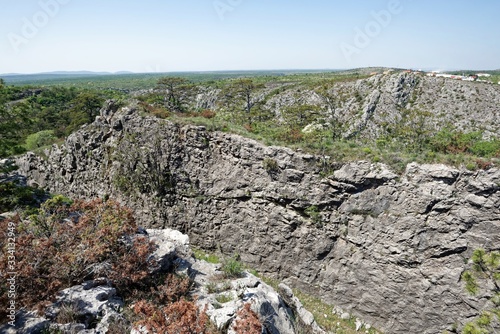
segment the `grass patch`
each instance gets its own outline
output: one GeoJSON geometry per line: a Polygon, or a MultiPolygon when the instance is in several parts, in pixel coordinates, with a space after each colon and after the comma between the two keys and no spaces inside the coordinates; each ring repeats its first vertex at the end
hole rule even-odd
{"type": "Polygon", "coordinates": [[[193,251],[193,256],[198,260],[203,260],[209,263],[216,264],[220,263],[221,262],[219,258],[219,257],[214,254],[211,254],[207,253],[204,251],[203,250],[194,248],[193,251]]]}
{"type": "MultiPolygon", "coordinates": [[[[319,298],[307,294],[297,289],[293,289],[294,294],[300,301],[303,305],[305,309],[312,313],[317,324],[323,329],[329,332],[344,334],[353,334],[358,333],[355,329],[355,316],[347,320],[342,319],[337,315],[333,313],[334,306],[324,302],[319,298]]],[[[277,290],[280,283],[278,280],[258,274],[257,276],[270,286],[277,290]]],[[[366,329],[364,326],[360,332],[367,332],[370,334],[376,334],[383,333],[374,328],[366,329]]]]}
{"type": "Polygon", "coordinates": [[[227,293],[223,293],[225,294],[221,294],[216,297],[216,301],[221,304],[227,303],[233,300],[234,298],[231,294],[227,293]]]}
{"type": "Polygon", "coordinates": [[[242,276],[244,271],[243,264],[234,257],[227,259],[223,262],[222,270],[224,273],[224,277],[229,278],[238,278],[242,276]]]}
{"type": "Polygon", "coordinates": [[[210,294],[217,293],[219,293],[230,290],[231,289],[231,285],[229,282],[225,282],[221,284],[218,284],[214,282],[210,282],[206,284],[205,287],[210,294]]]}

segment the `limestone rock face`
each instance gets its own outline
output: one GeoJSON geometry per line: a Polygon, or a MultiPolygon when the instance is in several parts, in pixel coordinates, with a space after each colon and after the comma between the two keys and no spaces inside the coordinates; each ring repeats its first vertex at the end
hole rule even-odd
{"type": "MultiPolygon", "coordinates": [[[[456,323],[460,324],[477,315],[487,303],[487,298],[467,296],[460,277],[473,250],[480,247],[490,251],[500,246],[500,169],[472,172],[439,165],[410,164],[402,175],[397,175],[383,165],[360,162],[339,166],[331,176],[325,176],[322,158],[280,147],[267,147],[255,141],[220,132],[209,132],[203,127],[177,125],[164,120],[139,117],[132,107],[105,117],[71,135],[63,146],[52,148],[45,159],[30,153],[17,160],[20,170],[29,180],[54,192],[78,198],[111,196],[134,209],[140,222],[150,228],[173,228],[189,235],[191,244],[207,249],[218,250],[229,255],[239,253],[244,262],[260,271],[322,298],[390,333],[438,333],[456,323]]],[[[393,92],[404,100],[405,89],[393,92]]]]}

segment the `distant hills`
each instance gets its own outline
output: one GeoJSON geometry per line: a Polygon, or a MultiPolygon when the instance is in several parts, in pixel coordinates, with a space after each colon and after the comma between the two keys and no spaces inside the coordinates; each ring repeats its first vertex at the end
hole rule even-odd
{"type": "MultiPolygon", "coordinates": [[[[364,68],[344,69],[292,69],[270,70],[261,70],[191,71],[138,73],[129,71],[108,72],[80,71],[54,71],[30,74],[14,73],[10,73],[0,74],[0,76],[8,85],[81,85],[92,86],[101,88],[106,87],[111,87],[116,88],[120,87],[135,88],[142,87],[141,83],[148,82],[148,86],[154,86],[158,78],[164,76],[176,76],[183,77],[195,82],[243,77],[250,77],[269,76],[278,77],[290,75],[303,75],[330,74],[334,73],[348,75],[354,74],[361,75],[370,75],[374,73],[381,73],[391,70],[395,72],[407,70],[403,68],[369,67],[364,68]]],[[[498,70],[475,70],[441,71],[450,74],[462,75],[480,73],[488,73],[494,76],[500,76],[500,69],[498,70]]],[[[431,71],[431,69],[420,69],[418,70],[431,71]]],[[[496,83],[500,78],[494,77],[496,83]]]]}
{"type": "Polygon", "coordinates": [[[32,73],[28,74],[16,73],[12,73],[0,74],[0,77],[13,76],[43,76],[60,75],[79,76],[83,76],[87,75],[92,76],[99,75],[128,74],[132,74],[134,73],[129,71],[109,72],[103,72],[83,71],[54,71],[50,72],[32,73]]]}

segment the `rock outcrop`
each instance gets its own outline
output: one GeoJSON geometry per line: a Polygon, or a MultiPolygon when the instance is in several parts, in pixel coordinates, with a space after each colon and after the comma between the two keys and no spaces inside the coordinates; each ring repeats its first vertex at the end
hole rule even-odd
{"type": "Polygon", "coordinates": [[[240,253],[242,261],[264,273],[322,298],[390,333],[439,333],[455,324],[459,326],[479,313],[489,302],[483,295],[472,297],[466,294],[461,276],[474,249],[498,250],[500,243],[500,169],[473,172],[440,165],[410,164],[402,175],[394,174],[385,165],[360,162],[339,166],[332,175],[326,177],[322,158],[284,148],[264,146],[255,141],[220,132],[209,132],[203,127],[177,125],[165,120],[138,116],[131,107],[111,114],[105,112],[92,124],[71,135],[63,146],[54,146],[44,158],[30,153],[19,159],[20,172],[29,177],[29,182],[72,197],[110,196],[133,208],[140,220],[152,228],[174,228],[189,235],[194,245],[228,254],[240,253]]]}

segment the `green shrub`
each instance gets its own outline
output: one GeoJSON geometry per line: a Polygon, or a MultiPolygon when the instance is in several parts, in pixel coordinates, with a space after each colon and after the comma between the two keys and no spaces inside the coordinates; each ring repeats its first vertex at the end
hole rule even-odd
{"type": "Polygon", "coordinates": [[[486,330],[481,328],[476,324],[471,322],[465,325],[462,331],[462,334],[486,334],[490,333],[486,330]]]}
{"type": "Polygon", "coordinates": [[[269,158],[265,158],[262,163],[264,169],[269,173],[276,173],[279,171],[279,167],[278,163],[275,159],[269,158]]]}
{"type": "Polygon", "coordinates": [[[316,224],[320,224],[321,222],[321,216],[318,207],[313,205],[313,206],[308,207],[304,212],[307,216],[311,218],[312,221],[316,224]]]}
{"type": "Polygon", "coordinates": [[[2,194],[0,197],[0,213],[11,211],[17,209],[24,209],[35,206],[39,205],[41,201],[47,197],[47,193],[43,190],[17,184],[16,182],[6,182],[4,183],[0,183],[0,194],[2,194]]]}
{"type": "Polygon", "coordinates": [[[469,151],[473,154],[481,157],[485,157],[490,158],[488,157],[498,156],[500,153],[500,140],[492,140],[488,141],[480,140],[482,141],[475,142],[469,149],[469,151]]]}
{"type": "Polygon", "coordinates": [[[223,304],[229,302],[233,300],[233,296],[231,294],[225,293],[223,294],[221,294],[216,297],[216,301],[221,304],[223,304]]]}
{"type": "Polygon", "coordinates": [[[483,312],[482,314],[476,322],[481,327],[486,327],[490,325],[492,320],[491,314],[487,312],[483,312]]]}
{"type": "Polygon", "coordinates": [[[210,282],[206,284],[205,287],[207,290],[207,291],[209,294],[216,293],[218,292],[218,288],[216,283],[212,282],[210,282]]]}
{"type": "Polygon", "coordinates": [[[372,149],[369,147],[363,147],[362,150],[362,152],[368,155],[372,153],[372,149]]]}
{"type": "Polygon", "coordinates": [[[473,295],[477,294],[478,290],[478,285],[473,275],[469,271],[465,271],[462,275],[461,277],[464,282],[465,282],[466,286],[466,290],[472,295],[473,295]]]}
{"type": "Polygon", "coordinates": [[[243,267],[242,263],[238,261],[235,257],[232,257],[232,258],[225,260],[222,267],[222,271],[224,272],[224,276],[227,278],[237,278],[242,276],[243,272],[243,267]]]}
{"type": "Polygon", "coordinates": [[[220,263],[221,262],[219,258],[214,254],[208,254],[202,250],[198,249],[194,248],[196,249],[193,249],[193,254],[194,258],[199,260],[203,260],[209,263],[216,264],[220,263]]]}
{"type": "Polygon", "coordinates": [[[41,147],[53,144],[57,139],[55,135],[53,130],[45,130],[29,135],[26,139],[26,145],[25,145],[28,150],[34,150],[41,147]]]}
{"type": "MultiPolygon", "coordinates": [[[[490,298],[494,305],[498,306],[500,304],[498,286],[498,282],[500,279],[500,253],[496,251],[487,252],[483,249],[475,249],[471,257],[472,265],[472,270],[466,271],[462,274],[462,279],[466,285],[466,290],[473,295],[478,294],[480,286],[477,282],[489,281],[489,284],[481,284],[481,290],[490,287],[494,287],[488,292],[494,295],[490,298]]],[[[490,308],[473,321],[466,324],[463,329],[462,333],[473,334],[478,334],[489,333],[493,315],[494,313],[500,320],[500,310],[497,308],[490,308]]]]}
{"type": "Polygon", "coordinates": [[[448,153],[454,154],[461,153],[467,153],[482,157],[488,158],[500,155],[500,140],[498,139],[483,140],[483,136],[481,132],[477,131],[465,133],[460,131],[452,130],[449,128],[445,128],[441,130],[430,139],[429,145],[431,150],[435,152],[448,153]]]}

